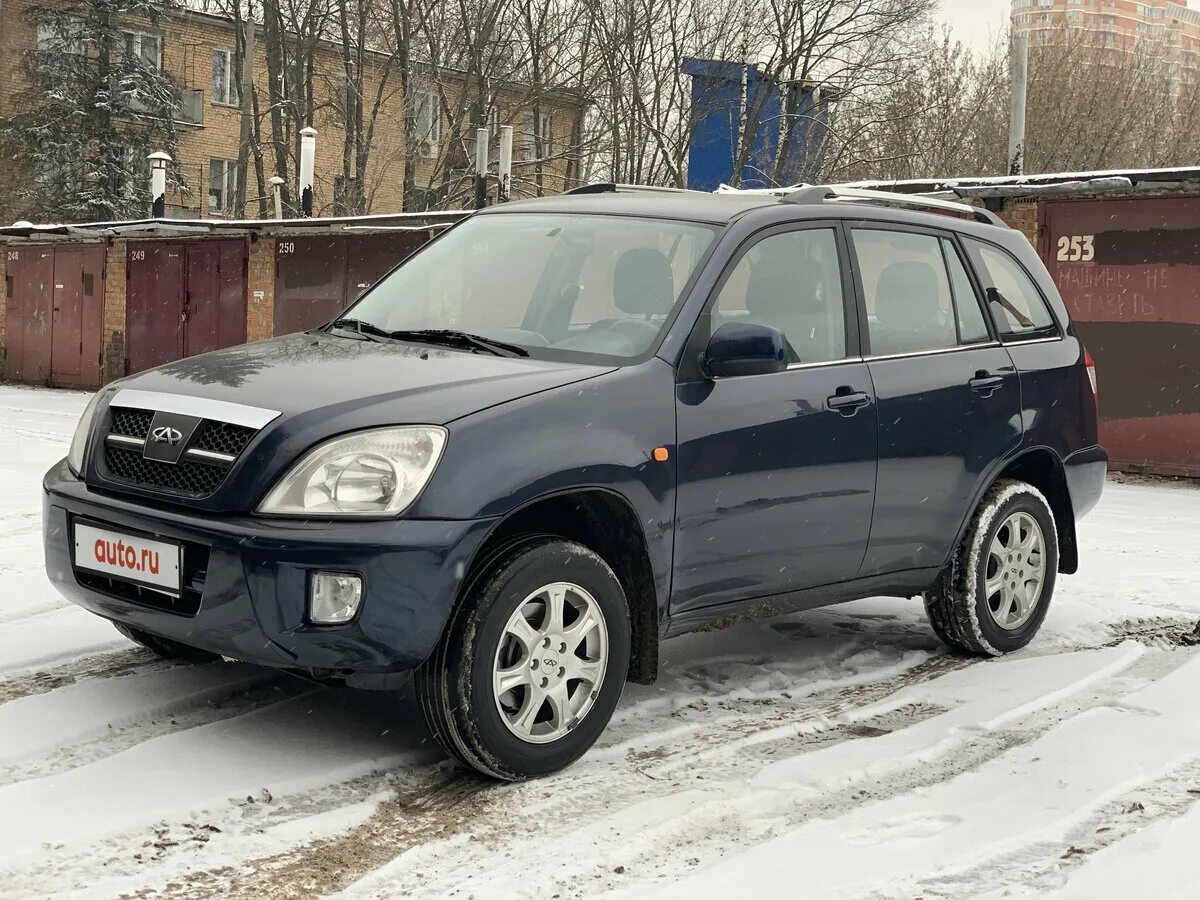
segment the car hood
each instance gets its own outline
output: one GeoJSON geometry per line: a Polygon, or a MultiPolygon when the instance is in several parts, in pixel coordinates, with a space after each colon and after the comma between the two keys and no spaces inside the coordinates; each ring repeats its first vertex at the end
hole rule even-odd
{"type": "Polygon", "coordinates": [[[444,424],[488,407],[612,371],[610,367],[495,356],[399,342],[378,342],[318,333],[302,333],[230,348],[170,363],[121,381],[122,388],[186,395],[281,411],[285,419],[295,416],[353,420],[338,423],[356,428],[399,423],[444,424]]]}

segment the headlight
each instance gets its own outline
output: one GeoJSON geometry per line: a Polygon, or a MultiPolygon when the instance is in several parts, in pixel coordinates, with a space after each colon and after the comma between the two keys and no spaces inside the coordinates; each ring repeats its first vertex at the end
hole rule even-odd
{"type": "Polygon", "coordinates": [[[298,516],[344,516],[377,517],[399,515],[415,500],[433,473],[446,442],[446,429],[436,426],[404,426],[362,431],[325,442],[307,454],[289,470],[262,502],[257,510],[259,514],[298,516]]]}
{"type": "Polygon", "coordinates": [[[88,438],[91,432],[94,415],[99,402],[105,391],[99,391],[94,394],[86,405],[78,423],[71,442],[67,458],[68,466],[76,476],[82,477],[84,465],[84,459],[88,438]]]}

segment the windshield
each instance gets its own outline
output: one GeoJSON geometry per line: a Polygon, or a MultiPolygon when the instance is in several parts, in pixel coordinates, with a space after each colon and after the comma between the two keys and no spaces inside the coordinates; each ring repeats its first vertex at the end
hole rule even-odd
{"type": "Polygon", "coordinates": [[[599,356],[610,362],[639,357],[655,346],[684,287],[717,234],[713,227],[682,222],[610,216],[508,213],[473,217],[418,253],[380,282],[345,315],[385,332],[432,331],[462,332],[519,347],[535,357],[570,360],[599,356]]]}

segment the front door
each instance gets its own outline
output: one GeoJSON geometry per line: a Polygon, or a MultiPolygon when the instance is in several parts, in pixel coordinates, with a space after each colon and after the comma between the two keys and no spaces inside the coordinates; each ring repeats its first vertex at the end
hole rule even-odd
{"type": "Polygon", "coordinates": [[[879,459],[873,525],[862,572],[863,576],[943,566],[985,473],[1022,439],[1020,386],[1011,358],[989,329],[977,294],[955,240],[941,234],[870,226],[851,230],[856,270],[865,304],[868,363],[877,395],[879,422],[879,459]]]}
{"type": "Polygon", "coordinates": [[[769,375],[687,380],[677,386],[678,483],[671,613],[769,596],[850,579],[858,573],[868,540],[875,486],[877,417],[867,365],[859,358],[852,294],[845,277],[846,259],[839,231],[833,224],[773,230],[746,246],[724,276],[710,310],[698,324],[705,337],[726,321],[760,322],[782,330],[791,348],[789,370],[769,375]]]}

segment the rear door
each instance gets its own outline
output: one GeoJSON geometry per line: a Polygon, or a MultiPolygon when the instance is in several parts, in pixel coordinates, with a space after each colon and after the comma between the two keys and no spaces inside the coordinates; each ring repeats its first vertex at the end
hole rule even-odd
{"type": "Polygon", "coordinates": [[[873,223],[851,227],[856,274],[863,305],[867,360],[879,408],[879,456],[874,515],[862,576],[942,566],[981,481],[995,462],[1019,444],[1022,432],[1020,387],[1013,361],[987,324],[977,286],[972,280],[959,244],[952,234],[873,223]]]}
{"type": "Polygon", "coordinates": [[[875,482],[877,417],[867,367],[860,357],[852,286],[840,228],[834,223],[768,230],[742,249],[723,277],[708,310],[697,323],[701,347],[722,323],[737,321],[762,323],[781,330],[794,351],[789,369],[772,374],[714,379],[703,377],[682,381],[677,387],[678,475],[672,614],[853,579],[862,563],[870,528],[875,482]]]}

